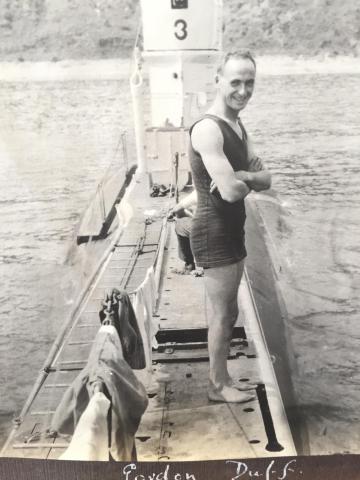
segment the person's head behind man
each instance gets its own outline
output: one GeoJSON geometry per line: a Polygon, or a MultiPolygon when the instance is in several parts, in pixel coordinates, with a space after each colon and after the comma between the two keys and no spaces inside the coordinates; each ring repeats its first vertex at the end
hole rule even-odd
{"type": "Polygon", "coordinates": [[[241,110],[245,108],[252,95],[255,86],[256,66],[255,60],[249,51],[243,50],[228,53],[224,56],[218,68],[216,79],[217,89],[217,98],[222,102],[225,109],[237,114],[241,110]]]}

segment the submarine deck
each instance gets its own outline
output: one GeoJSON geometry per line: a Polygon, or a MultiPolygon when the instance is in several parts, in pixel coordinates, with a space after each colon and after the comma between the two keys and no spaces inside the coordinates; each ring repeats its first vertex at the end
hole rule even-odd
{"type": "MultiPolygon", "coordinates": [[[[147,383],[149,404],[136,435],[137,457],[139,461],[165,461],[286,456],[296,454],[276,380],[258,320],[249,282],[245,276],[239,291],[240,314],[235,330],[228,362],[230,372],[239,385],[247,379],[258,384],[256,399],[246,404],[213,403],[207,399],[207,381],[208,359],[206,337],[205,297],[203,279],[192,275],[180,275],[173,272],[180,266],[177,256],[177,241],[173,226],[165,221],[161,215],[155,216],[153,221],[144,227],[144,219],[149,211],[164,212],[169,204],[169,197],[149,198],[148,177],[144,175],[136,180],[129,190],[126,202],[131,205],[132,216],[106,262],[73,323],[67,332],[49,371],[16,429],[12,433],[2,452],[3,456],[55,459],[67,449],[67,442],[62,438],[47,439],[44,434],[59,401],[66,389],[85,365],[94,337],[99,327],[99,315],[100,303],[109,288],[125,288],[130,292],[140,284],[147,269],[157,261],[160,278],[157,307],[154,316],[159,325],[158,339],[159,348],[153,352],[152,381],[147,383]]],[[[139,370],[139,378],[147,376],[139,370]]]]}

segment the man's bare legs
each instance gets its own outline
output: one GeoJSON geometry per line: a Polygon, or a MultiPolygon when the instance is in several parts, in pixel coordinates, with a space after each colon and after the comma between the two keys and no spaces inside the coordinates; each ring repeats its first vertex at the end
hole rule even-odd
{"type": "Polygon", "coordinates": [[[221,400],[229,402],[244,402],[252,399],[255,396],[241,392],[232,385],[232,380],[228,372],[227,365],[227,360],[233,329],[237,319],[239,310],[237,301],[238,291],[244,267],[244,260],[227,266],[204,269],[204,276],[206,295],[206,310],[208,325],[208,342],[210,366],[210,383],[209,398],[215,400],[221,400]]]}

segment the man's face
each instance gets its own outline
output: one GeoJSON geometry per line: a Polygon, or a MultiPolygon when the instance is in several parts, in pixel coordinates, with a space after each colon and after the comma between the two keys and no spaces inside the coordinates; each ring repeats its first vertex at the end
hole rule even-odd
{"type": "Polygon", "coordinates": [[[222,73],[219,74],[218,87],[220,95],[228,108],[238,112],[246,107],[247,104],[253,93],[255,82],[255,67],[251,60],[239,58],[230,58],[225,65],[222,73]]]}

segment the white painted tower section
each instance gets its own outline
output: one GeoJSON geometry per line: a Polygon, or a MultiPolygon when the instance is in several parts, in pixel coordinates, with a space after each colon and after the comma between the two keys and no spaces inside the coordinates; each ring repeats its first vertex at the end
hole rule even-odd
{"type": "Polygon", "coordinates": [[[151,127],[189,127],[201,114],[207,107],[212,98],[216,65],[221,46],[222,34],[222,0],[141,0],[143,31],[143,48],[149,76],[151,113],[151,127]]]}
{"type": "Polygon", "coordinates": [[[180,50],[217,50],[221,49],[221,39],[222,25],[221,21],[222,13],[222,1],[216,0],[141,0],[141,4],[143,23],[144,49],[148,51],[180,50]]]}

